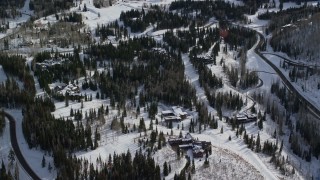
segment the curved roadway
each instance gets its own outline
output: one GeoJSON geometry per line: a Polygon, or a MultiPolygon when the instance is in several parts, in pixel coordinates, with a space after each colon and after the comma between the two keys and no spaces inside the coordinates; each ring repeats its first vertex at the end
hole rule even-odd
{"type": "Polygon", "coordinates": [[[23,168],[29,175],[33,180],[41,180],[41,178],[34,172],[25,159],[22,154],[18,144],[16,133],[16,122],[14,118],[9,114],[8,113],[3,111],[4,114],[7,119],[9,120],[10,124],[10,139],[13,150],[14,151],[17,158],[23,168]]]}
{"type": "Polygon", "coordinates": [[[275,65],[260,52],[259,50],[262,45],[264,45],[264,38],[262,34],[258,32],[257,32],[260,37],[260,40],[257,46],[254,51],[259,56],[268,64],[272,67],[277,74],[279,76],[286,87],[291,93],[294,93],[302,104],[306,105],[312,115],[318,119],[320,119],[320,110],[313,104],[306,99],[292,84],[286,77],[279,68],[275,65]]]}
{"type": "Polygon", "coordinates": [[[294,61],[290,59],[287,58],[275,53],[263,52],[261,52],[262,55],[266,54],[276,56],[283,59],[287,64],[300,67],[304,67],[311,68],[309,67],[319,68],[320,66],[317,65],[307,64],[300,62],[294,61]]]}

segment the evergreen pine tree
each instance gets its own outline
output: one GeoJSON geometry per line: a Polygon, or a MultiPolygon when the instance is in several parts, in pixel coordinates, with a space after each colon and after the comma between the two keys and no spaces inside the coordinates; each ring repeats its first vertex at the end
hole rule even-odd
{"type": "Polygon", "coordinates": [[[190,171],[188,174],[188,180],[192,180],[191,177],[190,171]]]}
{"type": "Polygon", "coordinates": [[[258,132],[256,143],[256,152],[260,152],[261,150],[260,140],[260,136],[258,132]]]}
{"type": "Polygon", "coordinates": [[[167,176],[168,174],[168,166],[166,160],[163,165],[163,172],[164,176],[167,176]]]}
{"type": "Polygon", "coordinates": [[[43,155],[41,166],[42,164],[42,167],[43,169],[46,165],[46,161],[44,156],[43,155]]]}
{"type": "Polygon", "coordinates": [[[281,154],[283,147],[283,141],[282,139],[279,151],[280,155],[281,154]]]}
{"type": "Polygon", "coordinates": [[[49,173],[51,173],[52,169],[51,163],[49,161],[48,168],[49,173]]]}

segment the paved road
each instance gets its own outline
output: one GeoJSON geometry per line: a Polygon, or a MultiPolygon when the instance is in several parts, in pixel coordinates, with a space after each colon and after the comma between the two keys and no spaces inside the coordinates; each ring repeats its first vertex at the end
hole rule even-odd
{"type": "Polygon", "coordinates": [[[8,119],[10,123],[10,136],[11,144],[17,158],[21,165],[24,169],[29,175],[33,180],[41,180],[41,178],[34,172],[25,159],[22,154],[19,147],[16,134],[16,122],[12,116],[6,112],[4,112],[4,114],[8,119]]]}
{"type": "Polygon", "coordinates": [[[287,58],[275,53],[263,52],[261,52],[262,55],[266,54],[276,56],[283,59],[287,64],[300,67],[308,67],[315,68],[319,68],[320,66],[313,64],[307,64],[300,62],[294,61],[290,59],[287,58]]]}
{"type": "Polygon", "coordinates": [[[320,111],[318,107],[307,100],[304,95],[300,94],[302,93],[298,91],[286,77],[279,68],[275,65],[268,59],[259,51],[260,47],[265,43],[264,40],[264,38],[262,34],[257,32],[258,33],[260,37],[260,41],[258,45],[255,49],[255,53],[260,56],[262,60],[263,60],[272,67],[277,74],[279,76],[286,87],[291,93],[295,94],[301,103],[307,107],[312,115],[318,119],[320,119],[320,111]]]}

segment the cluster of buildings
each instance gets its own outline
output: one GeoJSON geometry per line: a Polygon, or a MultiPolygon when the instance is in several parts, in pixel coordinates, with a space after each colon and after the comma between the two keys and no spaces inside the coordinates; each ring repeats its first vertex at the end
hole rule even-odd
{"type": "Polygon", "coordinates": [[[68,84],[68,85],[64,83],[58,83],[57,85],[56,83],[52,90],[56,93],[61,95],[65,95],[67,92],[69,95],[69,97],[79,97],[81,96],[80,91],[80,87],[77,85],[73,83],[68,84]]]}
{"type": "Polygon", "coordinates": [[[178,107],[174,107],[170,110],[166,110],[161,112],[161,118],[165,123],[174,122],[179,122],[184,119],[187,118],[188,114],[187,112],[182,111],[182,109],[178,107]]]}
{"type": "Polygon", "coordinates": [[[234,118],[235,118],[237,123],[239,124],[253,122],[257,120],[257,116],[258,115],[254,114],[241,113],[237,114],[234,118]]]}
{"type": "Polygon", "coordinates": [[[168,142],[171,146],[176,147],[180,149],[185,151],[192,150],[193,159],[194,158],[202,158],[206,151],[210,154],[211,154],[212,150],[211,146],[211,142],[195,140],[191,135],[192,134],[188,133],[184,136],[186,137],[178,138],[170,138],[169,137],[168,142]]]}
{"type": "Polygon", "coordinates": [[[201,62],[205,64],[210,64],[214,63],[214,61],[213,57],[209,56],[211,55],[205,54],[207,55],[200,55],[196,57],[196,60],[201,62]]]}
{"type": "Polygon", "coordinates": [[[40,21],[38,21],[34,23],[33,29],[36,33],[40,33],[42,31],[48,31],[49,29],[48,24],[43,23],[40,21]]]}
{"type": "Polygon", "coordinates": [[[56,65],[62,65],[67,63],[70,61],[67,59],[63,59],[65,58],[57,57],[59,58],[54,58],[45,60],[42,62],[36,63],[36,68],[41,70],[44,71],[42,70],[47,70],[47,68],[52,67],[56,65]]]}

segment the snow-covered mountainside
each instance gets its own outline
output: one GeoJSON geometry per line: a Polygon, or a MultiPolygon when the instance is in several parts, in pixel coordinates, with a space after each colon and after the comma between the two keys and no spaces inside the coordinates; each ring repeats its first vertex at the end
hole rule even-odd
{"type": "MultiPolygon", "coordinates": [[[[271,2],[253,1],[175,1],[171,0],[121,1],[90,0],[45,2],[53,6],[42,9],[38,0],[26,0],[20,11],[22,17],[3,19],[5,25],[0,33],[0,48],[4,50],[0,55],[0,104],[4,111],[13,116],[18,145],[28,165],[40,179],[84,179],[88,178],[99,179],[144,178],[159,179],[316,179],[320,177],[319,145],[318,133],[320,126],[318,113],[314,108],[320,108],[319,78],[317,66],[318,52],[319,9],[314,2],[306,3],[311,7],[290,2],[275,1],[271,2]]],[[[11,151],[10,130],[8,120],[0,138],[0,158],[7,169],[7,174],[14,173],[22,179],[31,179],[22,164],[15,160],[16,166],[11,162],[15,152],[11,151]]]]}

